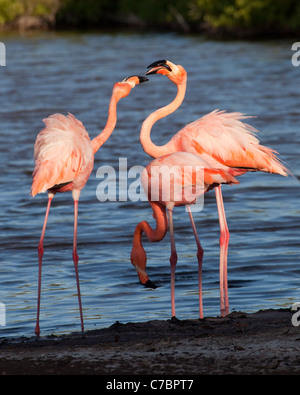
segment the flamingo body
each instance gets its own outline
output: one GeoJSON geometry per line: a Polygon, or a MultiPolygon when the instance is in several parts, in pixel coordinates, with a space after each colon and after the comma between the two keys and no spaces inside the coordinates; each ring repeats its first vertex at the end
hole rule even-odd
{"type": "Polygon", "coordinates": [[[94,156],[90,138],[81,121],[77,120],[72,114],[65,116],[61,114],[54,114],[43,120],[46,126],[38,135],[35,143],[34,150],[35,168],[33,174],[33,181],[31,191],[33,197],[38,193],[42,193],[51,190],[57,192],[65,192],[74,190],[79,191],[84,187],[92,171],[94,162],[94,156]]]}
{"type": "Polygon", "coordinates": [[[78,205],[81,190],[85,185],[92,171],[94,162],[94,155],[110,136],[116,126],[117,118],[117,104],[120,99],[126,97],[137,84],[147,81],[147,77],[131,76],[114,85],[109,105],[107,124],[98,136],[91,140],[81,121],[77,120],[72,114],[65,116],[61,114],[54,114],[44,119],[45,127],[38,135],[34,147],[34,153],[35,167],[33,173],[33,178],[31,192],[33,197],[39,193],[48,192],[48,202],[42,231],[38,248],[39,267],[38,280],[38,292],[37,315],[35,332],[36,336],[40,334],[39,318],[40,310],[42,258],[44,253],[43,242],[50,208],[53,197],[57,193],[72,191],[72,195],[74,202],[74,223],[73,246],[73,259],[76,277],[81,326],[82,333],[84,329],[78,269],[77,239],[78,205]]]}
{"type": "MultiPolygon", "coordinates": [[[[169,104],[151,113],[143,122],[140,134],[140,141],[145,152],[153,158],[158,158],[167,154],[182,151],[197,155],[214,169],[222,169],[234,177],[244,174],[249,171],[259,171],[278,174],[285,176],[292,173],[281,163],[277,156],[277,152],[268,147],[262,146],[256,136],[258,131],[242,121],[248,117],[238,112],[230,113],[223,111],[216,110],[187,125],[173,136],[166,144],[158,146],[153,143],[150,137],[152,127],[160,119],[174,112],[181,104],[185,96],[187,81],[187,72],[181,65],[176,65],[167,60],[159,60],[150,65],[146,74],[160,74],[165,76],[177,86],[177,95],[169,104]]],[[[220,302],[221,316],[229,313],[228,287],[227,282],[227,253],[230,234],[228,229],[220,183],[215,189],[216,198],[220,227],[220,302]]],[[[193,214],[189,213],[190,219],[193,214]]]]}
{"type": "Polygon", "coordinates": [[[168,224],[166,213],[166,208],[169,216],[169,223],[171,246],[171,255],[170,259],[171,269],[171,296],[172,316],[175,316],[175,270],[177,262],[172,212],[175,206],[187,206],[198,250],[197,255],[198,260],[199,284],[199,317],[203,319],[202,293],[202,268],[203,250],[201,246],[193,219],[191,215],[190,205],[195,204],[198,197],[210,190],[221,184],[237,184],[238,182],[231,174],[222,169],[214,169],[201,158],[190,153],[184,152],[175,152],[155,159],[149,163],[143,171],[141,177],[142,185],[144,189],[153,210],[153,216],[156,221],[156,230],[152,229],[148,222],[142,221],[136,226],[131,255],[131,261],[137,271],[141,283],[146,286],[156,288],[146,273],[146,265],[147,257],[141,241],[144,232],[150,241],[155,242],[162,240],[167,232],[168,224]]]}
{"type": "Polygon", "coordinates": [[[159,74],[166,75],[177,87],[177,95],[171,103],[155,111],[146,118],[141,129],[140,140],[145,152],[154,158],[174,152],[185,151],[199,156],[215,168],[222,168],[236,175],[241,175],[248,171],[262,171],[287,176],[290,172],[280,161],[276,156],[277,152],[268,147],[261,145],[256,135],[259,131],[242,121],[250,117],[237,112],[229,113],[225,111],[215,110],[187,125],[175,134],[166,145],[156,146],[151,140],[150,135],[152,127],[158,120],[174,112],[182,103],[185,96],[187,80],[186,70],[180,65],[176,65],[169,61],[163,60],[150,64],[147,74],[159,74]]]}
{"type": "Polygon", "coordinates": [[[201,157],[215,168],[223,168],[235,176],[240,175],[248,171],[259,171],[279,174],[285,176],[289,173],[286,167],[280,162],[276,156],[277,152],[268,147],[261,145],[255,134],[259,132],[250,125],[241,121],[250,118],[238,112],[230,113],[216,110],[208,114],[187,125],[174,136],[174,139],[178,141],[179,148],[183,151],[190,152],[201,157]]]}
{"type": "Polygon", "coordinates": [[[201,158],[187,152],[175,152],[155,159],[146,166],[141,175],[141,180],[144,191],[148,193],[148,199],[152,201],[158,201],[168,209],[172,209],[174,206],[178,206],[194,204],[199,196],[211,189],[215,186],[223,183],[230,184],[236,184],[239,182],[229,173],[222,169],[214,169],[206,162],[201,158]]]}

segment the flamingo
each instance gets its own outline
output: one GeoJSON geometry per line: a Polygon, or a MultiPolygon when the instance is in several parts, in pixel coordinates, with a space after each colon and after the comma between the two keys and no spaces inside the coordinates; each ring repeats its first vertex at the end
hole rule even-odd
{"type": "MultiPolygon", "coordinates": [[[[194,154],[205,160],[212,168],[225,170],[235,177],[244,174],[249,171],[253,172],[258,171],[273,173],[285,176],[292,173],[279,161],[276,151],[261,144],[256,136],[257,130],[242,121],[250,117],[237,112],[230,113],[223,111],[215,110],[187,125],[178,132],[164,145],[158,146],[153,143],[150,137],[152,127],[158,120],[174,112],[181,104],[185,96],[187,81],[187,71],[180,65],[176,65],[167,60],[158,60],[149,65],[146,75],[159,74],[167,76],[177,87],[177,94],[172,102],[150,114],[142,124],[140,135],[140,141],[144,150],[149,156],[156,158],[170,153],[182,151],[194,154]]],[[[227,277],[227,254],[230,235],[227,224],[221,188],[220,184],[215,189],[220,228],[220,307],[222,316],[229,314],[229,307],[227,277]]]]}
{"type": "Polygon", "coordinates": [[[40,333],[39,319],[40,311],[41,279],[43,250],[43,243],[50,207],[54,194],[71,191],[74,202],[74,223],[73,246],[73,259],[75,270],[82,333],[84,328],[81,299],[78,270],[77,237],[78,203],[79,197],[82,189],[85,185],[92,171],[94,162],[94,155],[110,136],[114,129],[117,121],[117,104],[120,99],[128,96],[132,89],[138,84],[148,80],[146,77],[134,76],[130,76],[121,82],[117,82],[113,87],[112,94],[109,105],[108,118],[104,129],[98,136],[91,140],[81,121],[77,120],[71,113],[66,116],[59,114],[54,114],[44,119],[45,127],[37,136],[34,147],[34,151],[35,167],[33,173],[33,180],[30,194],[34,197],[37,193],[48,192],[48,202],[43,226],[38,248],[39,269],[38,278],[38,288],[37,317],[36,322],[35,333],[38,337],[40,333]]]}
{"type": "Polygon", "coordinates": [[[175,317],[175,270],[177,262],[177,255],[174,236],[173,215],[173,208],[176,206],[181,206],[185,205],[189,215],[197,247],[198,271],[199,303],[199,317],[203,319],[202,286],[202,268],[203,250],[197,232],[192,215],[190,206],[196,203],[198,197],[221,184],[238,184],[238,182],[228,171],[221,169],[214,169],[200,157],[187,152],[175,152],[155,159],[148,164],[141,174],[141,179],[143,188],[147,196],[153,211],[153,216],[156,221],[156,230],[152,229],[148,222],[144,221],[140,222],[135,229],[131,254],[131,261],[137,271],[141,283],[149,287],[156,288],[146,273],[146,254],[141,241],[143,232],[151,242],[157,242],[163,239],[168,229],[168,222],[166,214],[166,209],[168,213],[171,250],[170,262],[171,270],[171,307],[172,317],[175,317]]]}

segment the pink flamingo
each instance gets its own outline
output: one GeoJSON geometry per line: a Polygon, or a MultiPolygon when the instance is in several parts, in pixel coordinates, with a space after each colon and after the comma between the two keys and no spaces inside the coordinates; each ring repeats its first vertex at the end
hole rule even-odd
{"type": "MultiPolygon", "coordinates": [[[[145,152],[152,157],[157,158],[169,153],[181,151],[192,153],[204,159],[212,168],[225,170],[235,177],[250,171],[259,171],[278,174],[284,176],[291,174],[288,170],[277,158],[277,152],[260,144],[256,136],[257,129],[241,121],[249,117],[237,112],[231,113],[216,110],[187,125],[173,136],[169,142],[161,146],[155,145],[151,140],[150,135],[152,127],[158,120],[174,112],[181,104],[185,96],[187,80],[187,73],[183,67],[166,60],[159,60],[150,65],[146,75],[155,74],[166,75],[177,87],[177,95],[171,103],[155,111],[146,118],[141,128],[140,141],[145,152]]],[[[216,199],[220,226],[220,298],[221,316],[229,313],[229,307],[227,277],[227,254],[230,234],[228,229],[221,190],[221,184],[215,188],[216,199]]]]}
{"type": "Polygon", "coordinates": [[[35,165],[31,190],[31,194],[34,198],[36,194],[48,191],[48,203],[44,222],[40,240],[38,247],[39,269],[38,280],[38,291],[37,314],[35,334],[40,335],[39,319],[40,311],[41,278],[43,250],[43,243],[51,202],[55,194],[65,192],[72,191],[72,195],[74,202],[74,224],[73,247],[73,259],[76,276],[78,296],[82,333],[84,329],[78,271],[77,236],[78,201],[81,191],[85,185],[92,171],[94,162],[94,155],[110,136],[114,129],[117,121],[117,104],[120,99],[128,96],[131,90],[135,85],[148,80],[146,77],[132,76],[114,85],[110,101],[107,122],[105,127],[101,133],[91,141],[89,136],[82,123],[72,115],[65,116],[61,114],[55,114],[43,120],[46,126],[38,135],[34,147],[34,153],[35,165]]]}
{"type": "Polygon", "coordinates": [[[168,229],[168,222],[166,214],[166,208],[168,212],[171,249],[170,263],[171,267],[171,303],[172,317],[175,317],[175,270],[177,262],[177,254],[175,244],[173,221],[173,217],[172,213],[175,206],[186,206],[190,219],[197,247],[198,271],[199,301],[199,317],[203,319],[202,286],[202,266],[203,252],[191,212],[190,205],[195,204],[198,197],[210,190],[223,183],[228,184],[238,184],[237,180],[225,170],[221,169],[214,169],[200,157],[186,152],[175,152],[155,159],[146,166],[141,176],[142,185],[147,195],[153,211],[153,216],[156,221],[156,228],[154,231],[147,222],[143,221],[138,224],[135,229],[131,256],[131,261],[137,271],[141,283],[149,287],[155,287],[146,273],[146,254],[141,241],[143,232],[147,235],[148,239],[153,242],[157,242],[163,239],[168,229]]]}

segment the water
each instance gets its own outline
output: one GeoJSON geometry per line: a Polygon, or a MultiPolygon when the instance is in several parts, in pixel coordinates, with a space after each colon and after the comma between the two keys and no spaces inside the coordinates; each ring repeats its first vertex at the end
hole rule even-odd
{"type": "MultiPolygon", "coordinates": [[[[188,85],[186,99],[176,113],[161,121],[153,128],[152,137],[155,144],[164,144],[180,127],[217,108],[257,115],[250,123],[261,131],[260,142],[277,150],[294,174],[299,177],[300,122],[298,81],[300,69],[291,65],[291,42],[221,42],[207,41],[197,36],[181,36],[174,34],[104,34],[49,33],[24,36],[10,35],[0,37],[6,45],[6,67],[1,67],[0,148],[1,152],[0,171],[0,259],[1,263],[0,300],[6,307],[6,326],[0,328],[0,336],[32,336],[35,325],[37,289],[37,249],[47,201],[46,195],[29,196],[33,166],[33,145],[37,134],[43,126],[42,119],[55,112],[72,113],[83,122],[92,138],[105,124],[109,99],[113,83],[133,74],[144,74],[147,65],[158,59],[165,58],[184,66],[188,72],[188,85]]],[[[143,321],[153,319],[168,319],[170,315],[169,254],[169,236],[159,243],[144,242],[148,257],[148,274],[159,287],[154,290],[141,287],[130,261],[130,252],[135,224],[144,219],[155,225],[148,202],[99,202],[96,197],[96,189],[100,181],[96,176],[96,169],[103,164],[118,168],[119,157],[128,159],[128,168],[134,165],[146,165],[150,159],[144,152],[139,142],[139,130],[142,122],[148,114],[174,97],[177,89],[164,77],[152,76],[151,81],[135,88],[131,95],[119,103],[117,128],[96,156],[94,171],[82,193],[79,208],[78,252],[80,259],[79,270],[86,330],[108,326],[116,322],[143,321]]],[[[240,176],[240,186],[222,187],[231,236],[229,248],[229,291],[231,310],[255,311],[259,309],[289,307],[300,298],[299,237],[299,181],[295,178],[257,173],[240,176]]],[[[46,233],[42,283],[41,322],[42,335],[80,330],[75,279],[72,258],[73,202],[70,193],[55,196],[46,233]]],[[[187,215],[182,207],[174,211],[177,248],[179,257],[176,276],[176,310],[178,318],[198,318],[196,247],[187,215]]],[[[204,210],[195,216],[205,254],[203,276],[205,316],[219,316],[218,248],[219,228],[214,193],[206,194],[204,210]]]]}

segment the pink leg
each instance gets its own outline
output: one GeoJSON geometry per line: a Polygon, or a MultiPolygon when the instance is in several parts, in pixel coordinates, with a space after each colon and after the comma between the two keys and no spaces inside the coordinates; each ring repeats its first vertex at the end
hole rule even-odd
{"type": "Polygon", "coordinates": [[[228,247],[230,235],[227,224],[222,195],[221,186],[215,188],[218,211],[220,227],[221,234],[220,235],[220,302],[221,316],[229,315],[229,305],[228,290],[227,267],[227,261],[228,247]]]}
{"type": "Polygon", "coordinates": [[[45,217],[42,231],[38,248],[39,269],[38,276],[38,292],[37,311],[37,315],[36,322],[35,333],[38,337],[40,334],[39,319],[40,313],[40,305],[41,287],[41,283],[42,263],[42,259],[44,250],[43,247],[43,243],[47,222],[50,208],[52,200],[54,196],[54,194],[49,193],[48,196],[48,202],[45,217]]]}
{"type": "Polygon", "coordinates": [[[173,221],[172,210],[168,208],[169,220],[170,237],[171,249],[170,263],[171,267],[171,299],[172,317],[175,317],[175,272],[177,261],[177,255],[175,243],[174,232],[173,221]]]}
{"type": "Polygon", "coordinates": [[[191,211],[189,206],[187,206],[186,205],[189,216],[193,231],[197,246],[197,250],[198,268],[198,274],[199,294],[199,318],[202,319],[203,317],[203,310],[202,289],[202,268],[203,256],[204,252],[199,239],[196,228],[191,211]]]}
{"type": "Polygon", "coordinates": [[[84,331],[83,317],[82,310],[81,297],[79,280],[78,267],[78,262],[79,258],[77,252],[77,234],[78,214],[78,200],[74,200],[74,229],[73,250],[73,259],[75,270],[77,286],[77,290],[78,296],[80,315],[81,323],[81,329],[83,333],[84,331]]]}

